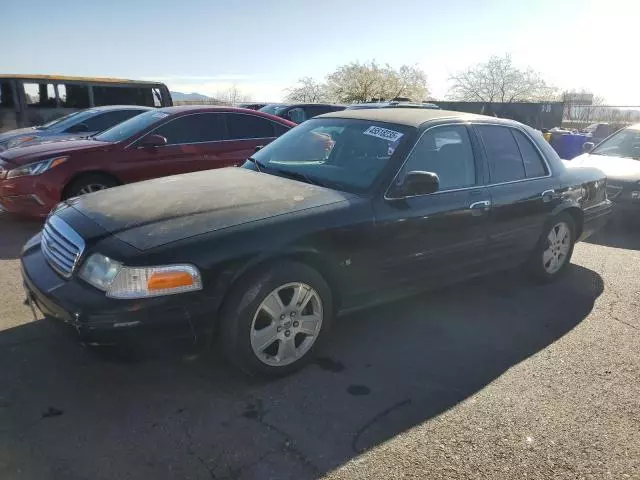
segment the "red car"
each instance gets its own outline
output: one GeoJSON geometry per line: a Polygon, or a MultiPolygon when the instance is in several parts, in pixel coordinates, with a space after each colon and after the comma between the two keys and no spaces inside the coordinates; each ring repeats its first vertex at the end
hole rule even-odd
{"type": "Polygon", "coordinates": [[[52,142],[10,149],[0,153],[0,209],[28,216],[45,217],[58,202],[67,198],[123,184],[164,176],[209,169],[239,165],[255,152],[256,147],[270,142],[297,124],[266,113],[240,108],[179,106],[155,109],[132,118],[88,139],[52,142]]]}

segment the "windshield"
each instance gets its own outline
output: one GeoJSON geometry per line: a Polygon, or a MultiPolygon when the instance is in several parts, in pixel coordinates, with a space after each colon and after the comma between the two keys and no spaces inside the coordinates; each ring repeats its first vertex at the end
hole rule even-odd
{"type": "Polygon", "coordinates": [[[95,140],[107,142],[121,142],[140,132],[153,124],[170,115],[169,114],[161,111],[152,110],[131,118],[93,137],[95,140]]]}
{"type": "Polygon", "coordinates": [[[304,179],[309,182],[355,193],[364,192],[370,187],[382,171],[399,145],[405,141],[412,127],[363,120],[347,119],[319,118],[310,120],[291,130],[254,154],[253,158],[261,169],[272,173],[304,179]]]}
{"type": "Polygon", "coordinates": [[[34,127],[38,130],[47,130],[53,127],[57,127],[66,128],[76,123],[77,123],[77,118],[84,114],[93,114],[93,111],[89,110],[83,111],[76,111],[64,116],[58,118],[45,124],[34,127]]]}
{"type": "Polygon", "coordinates": [[[640,157],[640,129],[632,128],[627,128],[622,130],[621,130],[597,146],[592,152],[592,154],[639,159],[640,157]]]}
{"type": "Polygon", "coordinates": [[[276,104],[271,104],[265,106],[258,110],[269,114],[279,116],[287,107],[288,109],[288,105],[276,104]]]}

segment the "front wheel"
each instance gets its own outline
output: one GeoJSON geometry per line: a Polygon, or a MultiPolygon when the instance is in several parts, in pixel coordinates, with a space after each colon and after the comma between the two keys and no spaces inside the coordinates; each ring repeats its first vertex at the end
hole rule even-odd
{"type": "Polygon", "coordinates": [[[575,243],[575,235],[576,229],[574,220],[569,214],[563,213],[553,218],[547,225],[545,232],[540,239],[528,263],[529,269],[533,276],[538,280],[544,282],[549,282],[554,280],[566,271],[571,259],[575,243]]]}
{"type": "Polygon", "coordinates": [[[331,292],[323,278],[317,271],[302,263],[285,261],[277,264],[272,264],[251,275],[234,288],[223,308],[221,319],[221,345],[228,359],[237,366],[250,375],[280,376],[289,374],[305,365],[312,359],[314,351],[326,334],[332,319],[333,309],[331,292]]]}

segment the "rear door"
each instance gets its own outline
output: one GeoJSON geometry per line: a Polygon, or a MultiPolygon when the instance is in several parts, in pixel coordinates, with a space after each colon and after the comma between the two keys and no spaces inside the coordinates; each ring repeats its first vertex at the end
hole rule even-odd
{"type": "Polygon", "coordinates": [[[482,143],[488,166],[490,179],[489,191],[492,204],[490,220],[489,255],[497,262],[522,262],[534,247],[543,231],[544,225],[550,213],[560,201],[554,189],[555,182],[543,155],[531,138],[523,129],[502,125],[483,125],[477,124],[475,128],[482,143]]]}
{"type": "Polygon", "coordinates": [[[139,146],[144,136],[127,148],[121,163],[121,176],[125,182],[130,182],[165,176],[222,167],[233,165],[233,160],[228,158],[227,152],[226,135],[223,113],[202,112],[185,115],[172,119],[148,133],[160,135],[167,139],[167,144],[161,147],[149,148],[139,146]]]}
{"type": "Polygon", "coordinates": [[[222,161],[230,165],[240,165],[255,152],[256,147],[266,145],[282,134],[289,130],[289,128],[279,123],[258,115],[232,112],[223,113],[226,126],[226,141],[220,147],[219,155],[222,161]]]}
{"type": "Polygon", "coordinates": [[[396,195],[388,192],[387,198],[375,204],[377,239],[379,246],[380,277],[388,280],[396,286],[410,284],[422,289],[427,284],[437,284],[454,279],[459,279],[484,270],[484,262],[488,231],[488,215],[490,208],[490,197],[483,178],[482,157],[476,154],[477,146],[466,125],[454,124],[434,127],[426,131],[418,141],[394,181],[390,191],[403,183],[405,175],[411,171],[424,171],[436,173],[440,180],[439,190],[432,194],[393,199],[396,195]]]}

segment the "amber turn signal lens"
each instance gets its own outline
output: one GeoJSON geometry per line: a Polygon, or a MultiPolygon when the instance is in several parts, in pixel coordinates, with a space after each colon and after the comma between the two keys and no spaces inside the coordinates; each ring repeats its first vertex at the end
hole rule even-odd
{"type": "Polygon", "coordinates": [[[50,165],[49,168],[52,168],[57,166],[65,162],[67,158],[68,157],[59,157],[52,160],[50,165]]]}
{"type": "Polygon", "coordinates": [[[194,279],[192,275],[186,272],[174,271],[169,271],[165,272],[156,272],[151,275],[147,283],[147,287],[149,291],[162,290],[184,287],[188,287],[194,285],[194,279]]]}

